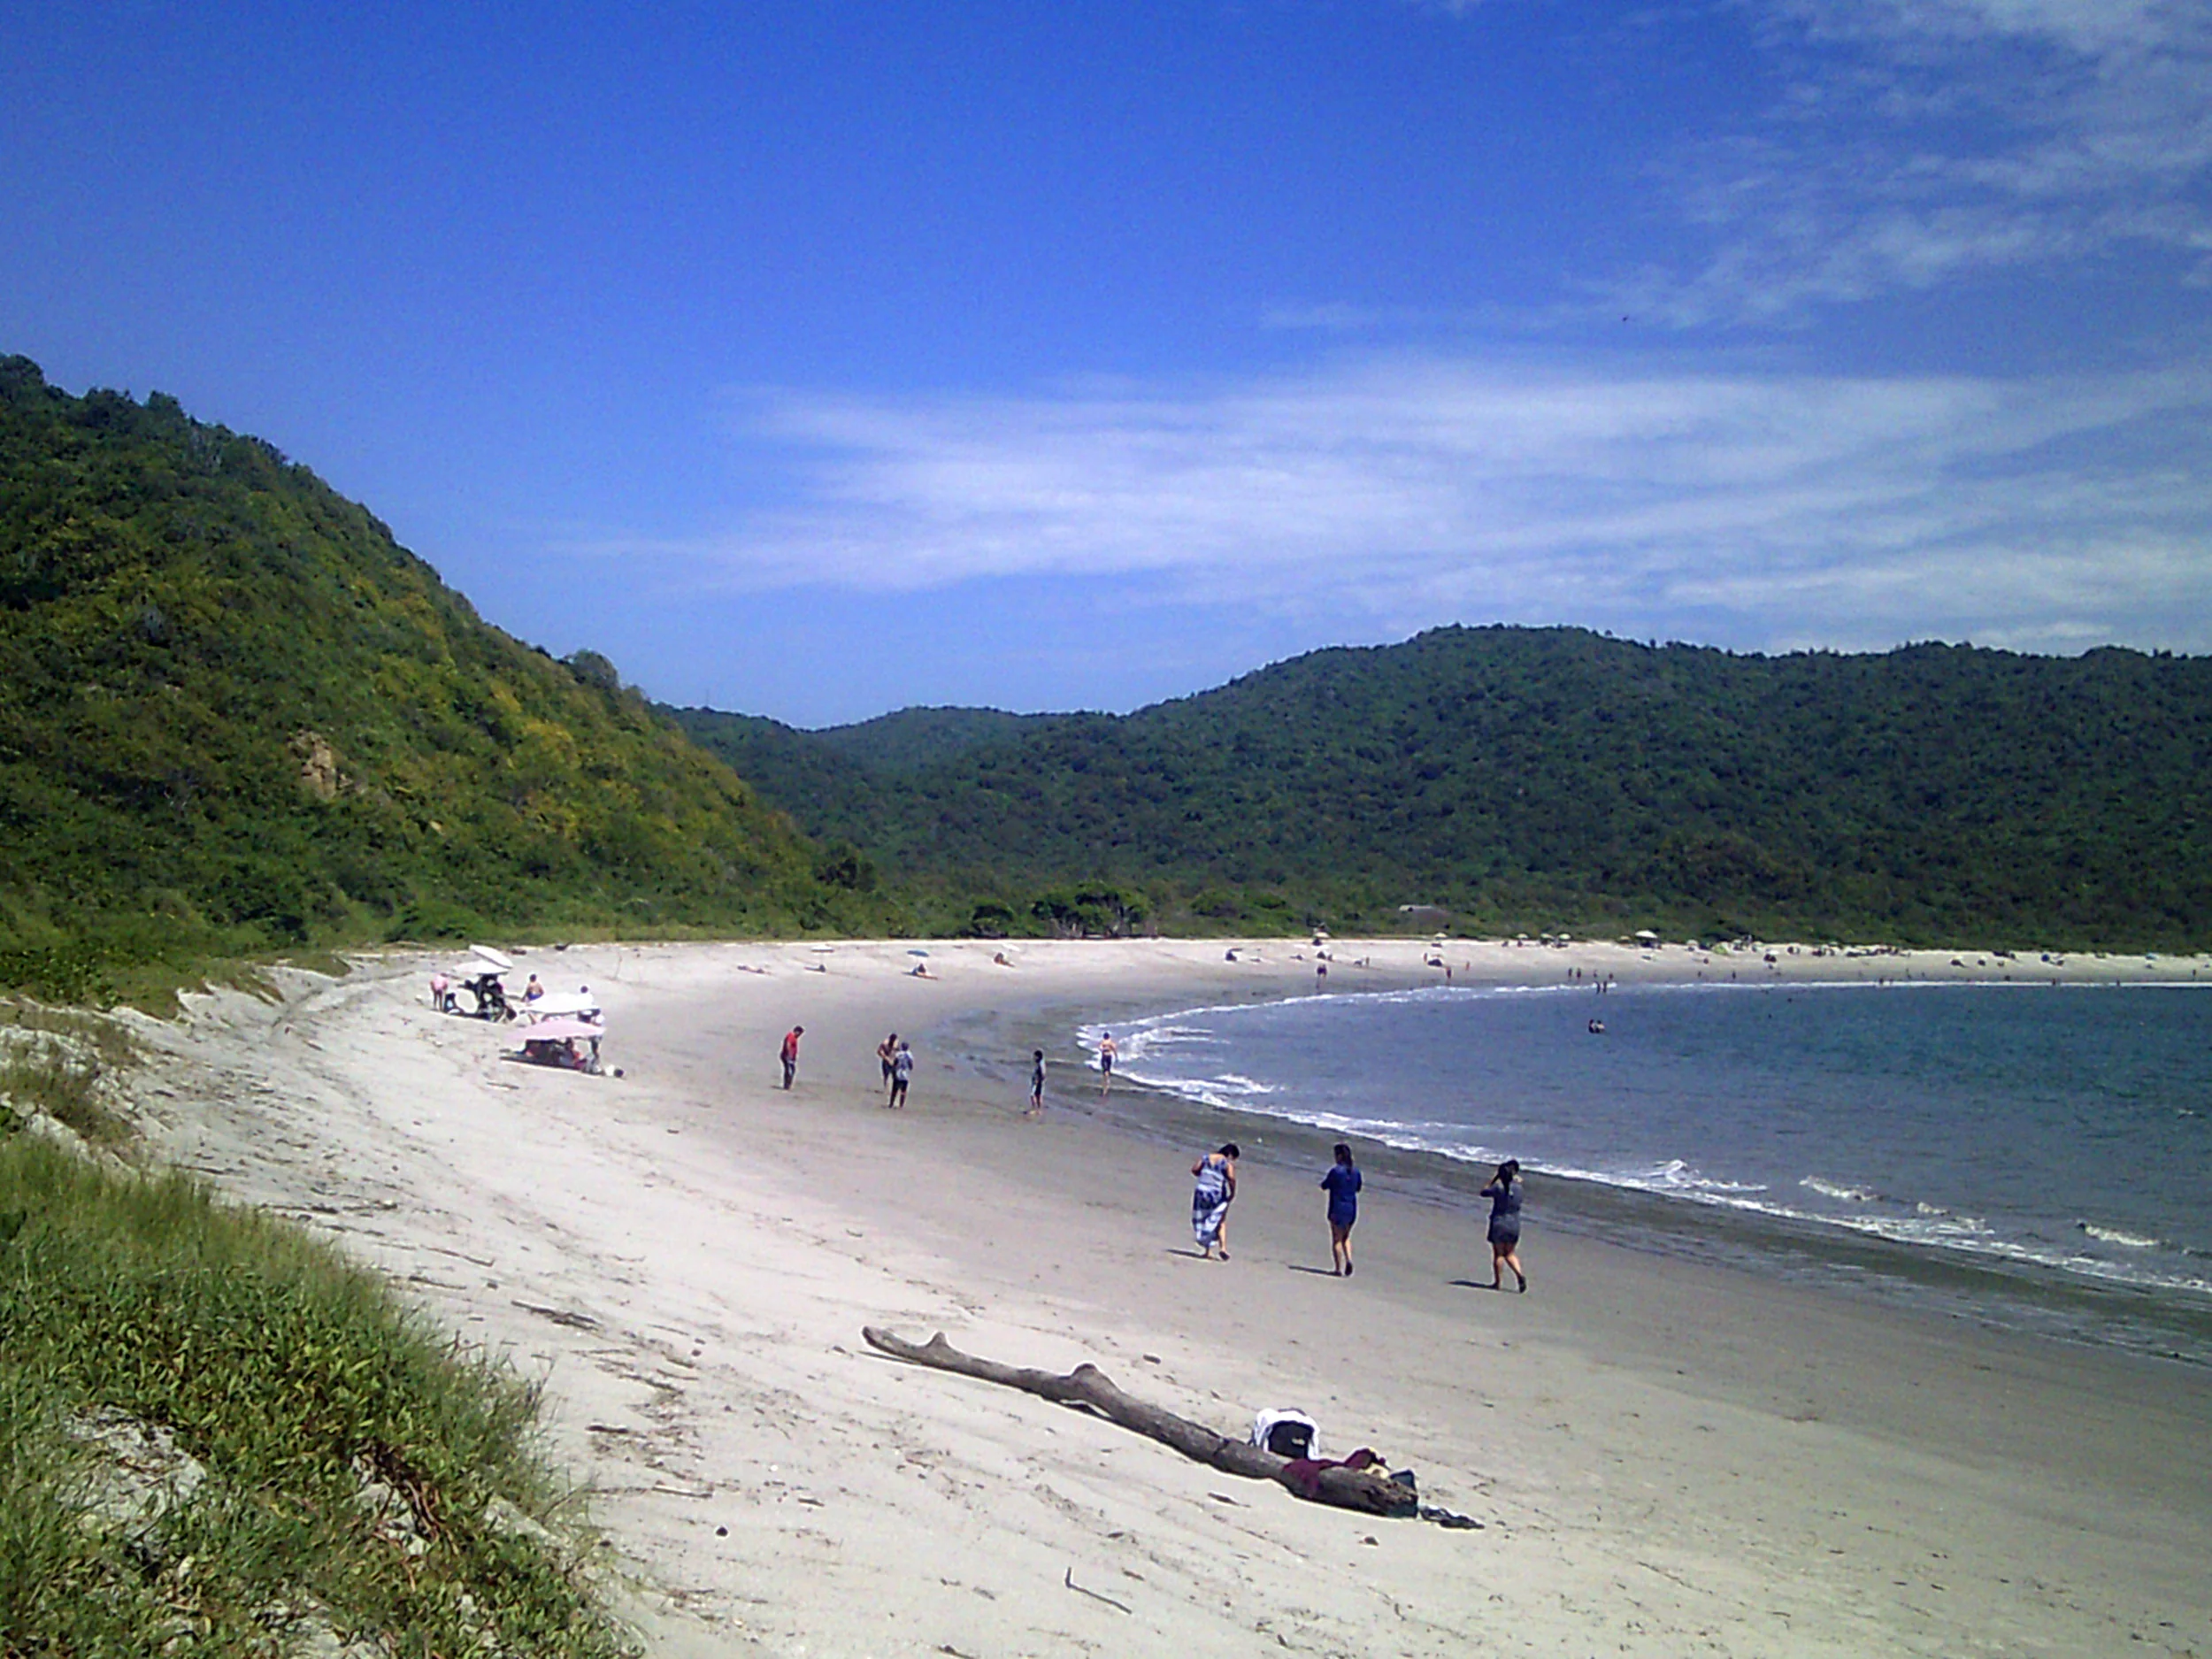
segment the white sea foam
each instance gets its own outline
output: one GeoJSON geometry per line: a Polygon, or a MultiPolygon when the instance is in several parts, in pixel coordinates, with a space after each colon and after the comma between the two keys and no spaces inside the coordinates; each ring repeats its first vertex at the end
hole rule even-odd
{"type": "Polygon", "coordinates": [[[2077,1222],[2078,1229],[2089,1237],[2100,1241],[2135,1249],[2152,1249],[2161,1248],[2163,1241],[2154,1238],[2132,1234],[2121,1230],[2103,1227],[2086,1221],[2077,1222]]]}
{"type": "Polygon", "coordinates": [[[1738,1182],[1708,1177],[1693,1169],[1686,1161],[1676,1159],[1661,1165],[1649,1178],[1653,1189],[1724,1194],[1740,1194],[1769,1191],[1765,1184],[1738,1182]]]}
{"type": "Polygon", "coordinates": [[[1839,1202],[1865,1204],[1881,1202],[1881,1194],[1866,1188],[1831,1182],[1816,1176],[1807,1176],[1799,1182],[1801,1187],[1839,1202]]]}

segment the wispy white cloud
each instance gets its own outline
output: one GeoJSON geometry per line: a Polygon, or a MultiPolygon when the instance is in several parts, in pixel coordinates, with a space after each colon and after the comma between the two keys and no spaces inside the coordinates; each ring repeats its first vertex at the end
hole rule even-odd
{"type": "Polygon", "coordinates": [[[1867,645],[1930,634],[2035,644],[2115,639],[2196,649],[2212,647],[2212,506],[2203,482],[2212,448],[2212,377],[2188,372],[2076,380],[1855,379],[1526,368],[1454,357],[1363,360],[1306,376],[1174,388],[1091,387],[1025,397],[874,398],[757,394],[744,400],[746,434],[788,449],[800,498],[713,534],[681,540],[602,539],[590,550],[650,562],[675,581],[755,590],[818,585],[887,595],[997,578],[1110,578],[1171,602],[1240,605],[1333,619],[1348,628],[1415,628],[1448,617],[1562,619],[1741,643],[1867,645]]]}
{"type": "Polygon", "coordinates": [[[1996,269],[2040,267],[2130,248],[2170,258],[2183,281],[2212,275],[2212,11],[2193,0],[1740,0],[1736,9],[1757,27],[1783,91],[1756,127],[1667,158],[1656,170],[1673,211],[1707,250],[1680,264],[1654,262],[1601,293],[1646,319],[1686,325],[1804,320],[1818,306],[1941,285],[1996,269]]]}

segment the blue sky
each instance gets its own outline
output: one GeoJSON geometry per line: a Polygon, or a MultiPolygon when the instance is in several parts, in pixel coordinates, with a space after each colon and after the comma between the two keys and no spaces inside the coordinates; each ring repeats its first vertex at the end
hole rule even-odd
{"type": "Polygon", "coordinates": [[[58,384],[173,392],[198,416],[264,435],[371,507],[501,626],[559,652],[592,646],[655,695],[824,724],[917,702],[1130,708],[1322,644],[1387,641],[1444,621],[1563,623],[1750,649],[1875,649],[1930,637],[2066,652],[2104,642],[2212,651],[2212,9],[2147,0],[1713,0],[1713,4],[1241,0],[1238,4],[776,4],[734,7],[15,7],[0,25],[0,349],[33,356],[58,384]]]}

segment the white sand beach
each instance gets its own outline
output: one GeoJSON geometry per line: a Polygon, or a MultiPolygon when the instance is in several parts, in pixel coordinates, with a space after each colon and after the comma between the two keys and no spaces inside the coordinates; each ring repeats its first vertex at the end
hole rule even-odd
{"type": "MultiPolygon", "coordinates": [[[[433,1014],[423,991],[431,957],[376,957],[341,981],[284,972],[281,1000],[200,996],[181,1021],[137,1023],[157,1056],[139,1085],[158,1147],[233,1197],[301,1218],[390,1272],[435,1320],[544,1381],[549,1451],[586,1483],[606,1566],[633,1588],[625,1608],[660,1654],[966,1655],[1126,1654],[2212,1655],[2212,1380],[2199,1368],[2020,1335],[1531,1227],[1532,1294],[1492,1295],[1479,1217],[1435,1203],[1368,1202],[1355,1281],[1333,1279],[1313,1179],[1253,1146],[1226,1264],[1195,1260],[1187,1225],[1189,1156],[1069,1109],[1096,1079],[1062,1066],[1042,1121],[1022,1118],[1026,1054],[979,1071],[929,1042],[947,1021],[1017,1004],[1108,1015],[1310,985],[1310,947],[1266,941],[1233,964],[1214,941],[1024,943],[1002,967],[990,943],[929,941],[926,980],[903,944],[584,946],[521,957],[557,991],[588,982],[605,1003],[617,1080],[516,1064],[514,1030],[433,1014]],[[1310,1409],[1333,1454],[1367,1444],[1418,1472],[1423,1497],[1482,1520],[1474,1532],[1341,1513],[1200,1466],[1116,1426],[1025,1394],[886,1360],[861,1342],[864,1323],[1055,1371],[1091,1359],[1128,1391],[1233,1433],[1269,1405],[1310,1409]],[[883,1110],[874,1045],[896,1029],[922,1056],[907,1111],[883,1110]],[[777,1042],[794,1021],[806,1027],[796,1088],[778,1088],[777,1042]]],[[[1552,984],[1571,968],[1619,976],[2212,978],[2204,962],[1792,955],[1728,958],[1579,943],[1565,950],[1453,942],[1447,959],[1471,979],[1552,984]]],[[[1332,989],[1433,978],[1419,942],[1336,943],[1332,989]]]]}

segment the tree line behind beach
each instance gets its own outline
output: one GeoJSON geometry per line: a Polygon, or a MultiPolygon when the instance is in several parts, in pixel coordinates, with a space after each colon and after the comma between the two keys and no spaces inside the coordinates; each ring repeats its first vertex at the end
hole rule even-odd
{"type": "Polygon", "coordinates": [[[2212,660],[2109,649],[2064,658],[1929,643],[1878,654],[1742,655],[1684,644],[1650,645],[1568,628],[1449,627],[1390,647],[1321,650],[1125,717],[918,709],[819,733],[705,710],[673,710],[682,726],[841,856],[852,880],[896,884],[933,929],[991,934],[1277,930],[1319,922],[1348,928],[1624,933],[1651,926],[1681,935],[1839,938],[1925,944],[2202,947],[2212,930],[2212,660]]]}

